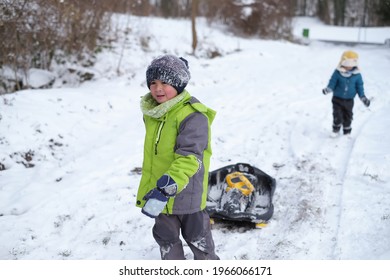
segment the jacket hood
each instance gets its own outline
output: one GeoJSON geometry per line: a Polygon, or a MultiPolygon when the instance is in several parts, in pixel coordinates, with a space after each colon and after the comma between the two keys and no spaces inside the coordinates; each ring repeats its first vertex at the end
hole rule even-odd
{"type": "Polygon", "coordinates": [[[206,115],[207,115],[208,118],[210,122],[210,124],[212,123],[216,115],[216,111],[213,111],[215,110],[209,108],[202,103],[201,103],[194,97],[192,97],[190,103],[193,108],[197,111],[206,115]]]}

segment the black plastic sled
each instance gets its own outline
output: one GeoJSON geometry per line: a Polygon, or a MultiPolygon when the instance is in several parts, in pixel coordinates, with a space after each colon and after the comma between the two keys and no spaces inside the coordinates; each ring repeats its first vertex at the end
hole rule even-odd
{"type": "Polygon", "coordinates": [[[237,164],[226,166],[209,173],[209,185],[206,209],[212,220],[217,219],[232,221],[253,223],[259,228],[264,227],[273,214],[274,208],[272,200],[276,186],[276,180],[259,169],[246,163],[237,163],[237,164]]]}

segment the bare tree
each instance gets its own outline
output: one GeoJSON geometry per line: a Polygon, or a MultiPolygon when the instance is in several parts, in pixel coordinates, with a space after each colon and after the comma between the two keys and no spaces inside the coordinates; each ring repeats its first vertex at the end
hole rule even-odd
{"type": "Polygon", "coordinates": [[[191,12],[192,34],[192,46],[193,54],[195,54],[196,48],[198,43],[197,39],[196,24],[196,20],[198,9],[198,0],[192,0],[191,12]]]}
{"type": "Polygon", "coordinates": [[[345,22],[345,16],[346,4],[346,0],[333,0],[334,14],[334,24],[344,26],[345,22]]]}
{"type": "Polygon", "coordinates": [[[378,25],[390,25],[390,1],[388,0],[379,0],[379,2],[375,8],[376,13],[378,16],[378,25]]]}
{"type": "Polygon", "coordinates": [[[52,0],[20,0],[18,1],[0,1],[0,8],[0,56],[0,67],[7,67],[13,70],[15,74],[15,88],[6,88],[5,91],[22,89],[21,75],[23,72],[28,82],[27,73],[30,68],[50,69],[54,59],[59,63],[66,57],[76,57],[75,62],[80,63],[85,63],[84,58],[88,55],[92,56],[100,39],[101,32],[109,23],[109,16],[106,12],[108,1],[88,0],[83,1],[71,0],[64,1],[52,0]]]}

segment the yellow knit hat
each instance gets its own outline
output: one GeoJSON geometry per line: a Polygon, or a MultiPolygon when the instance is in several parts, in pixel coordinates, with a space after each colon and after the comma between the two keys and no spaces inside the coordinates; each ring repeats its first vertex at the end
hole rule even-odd
{"type": "Polygon", "coordinates": [[[350,67],[357,67],[358,65],[358,55],[356,52],[349,50],[343,53],[341,57],[340,64],[341,66],[350,67]]]}

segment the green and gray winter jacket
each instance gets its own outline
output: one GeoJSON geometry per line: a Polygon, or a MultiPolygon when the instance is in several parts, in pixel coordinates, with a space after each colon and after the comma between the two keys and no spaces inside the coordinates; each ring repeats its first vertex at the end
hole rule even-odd
{"type": "Polygon", "coordinates": [[[216,113],[212,109],[208,108],[184,90],[181,94],[166,102],[158,104],[149,93],[141,99],[141,109],[143,113],[146,132],[144,144],[144,157],[142,169],[142,176],[137,195],[137,207],[143,207],[146,201],[142,198],[151,190],[156,187],[157,180],[163,175],[168,174],[178,184],[178,191],[175,197],[170,198],[163,213],[170,214],[190,214],[204,209],[206,205],[210,159],[212,152],[210,144],[211,134],[210,127],[216,113]]]}

